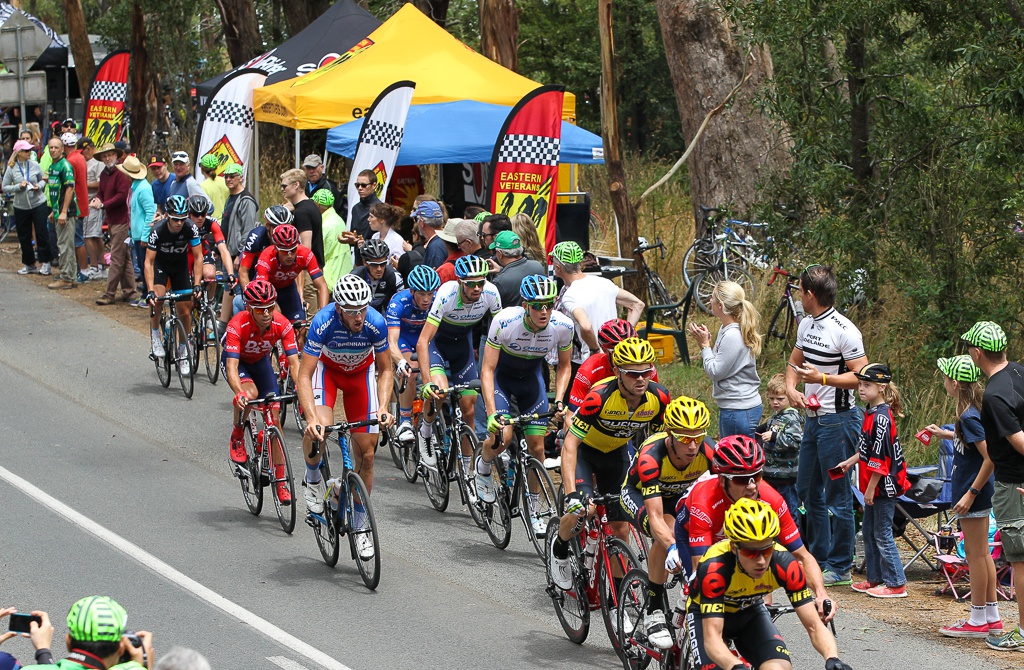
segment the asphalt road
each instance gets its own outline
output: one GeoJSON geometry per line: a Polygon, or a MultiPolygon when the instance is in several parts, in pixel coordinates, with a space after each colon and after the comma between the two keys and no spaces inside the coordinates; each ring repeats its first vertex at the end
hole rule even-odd
{"type": "MultiPolygon", "coordinates": [[[[99,593],[113,596],[129,611],[129,628],[154,631],[158,655],[175,644],[198,648],[216,668],[314,669],[435,668],[493,665],[511,668],[619,668],[598,620],[587,642],[579,647],[565,640],[543,588],[543,566],[517,525],[508,551],[496,550],[457,502],[443,515],[431,509],[420,484],[408,485],[385,452],[379,454],[374,500],[383,548],[383,577],[376,593],[365,589],[344,547],[336,569],[324,566],[310,530],[300,519],[292,536],[283,534],[269,502],[260,518],[249,514],[226,464],[230,393],[223,380],[216,387],[197,377],[195,398],[186,401],[175,384],[161,389],[148,356],[148,338],[100,314],[6,272],[0,274],[0,517],[0,604],[49,611],[57,629],[54,649],[62,649],[67,608],[79,597],[99,593]]],[[[845,612],[839,622],[840,655],[856,668],[999,667],[975,656],[906,634],[862,615],[845,612]]],[[[793,617],[781,624],[797,669],[823,667],[793,617]]],[[[12,640],[3,647],[26,661],[32,656],[27,640],[12,640]]],[[[294,465],[301,462],[294,428],[287,430],[294,465]]]]}

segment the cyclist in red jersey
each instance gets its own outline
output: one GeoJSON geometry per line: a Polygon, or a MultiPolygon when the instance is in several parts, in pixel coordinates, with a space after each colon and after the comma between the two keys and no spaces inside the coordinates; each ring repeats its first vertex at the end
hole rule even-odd
{"type": "Polygon", "coordinates": [[[307,271],[312,279],[318,295],[317,311],[329,303],[330,293],[322,272],[311,249],[300,244],[298,230],[289,224],[276,226],[272,234],[273,245],[262,251],[256,264],[257,278],[265,279],[274,285],[278,292],[278,308],[290,322],[301,321],[307,317],[296,280],[303,270],[307,271]]]}
{"type": "MultiPolygon", "coordinates": [[[[247,401],[265,397],[269,394],[277,391],[277,377],[271,364],[271,354],[278,343],[284,348],[293,380],[298,384],[299,358],[293,327],[285,317],[275,310],[277,294],[273,285],[264,280],[257,279],[249,283],[242,293],[248,309],[234,316],[227,325],[222,358],[224,374],[230,388],[235,394],[233,404],[233,426],[229,448],[231,461],[238,464],[246,464],[242,422],[249,412],[244,408],[247,401]]],[[[280,482],[284,477],[284,463],[280,444],[273,444],[274,463],[278,463],[276,477],[280,482]]],[[[278,485],[278,497],[283,504],[290,503],[290,493],[281,481],[278,485]]],[[[274,419],[278,420],[279,408],[276,404],[272,408],[274,419]]]]}
{"type": "MultiPolygon", "coordinates": [[[[566,425],[570,425],[572,416],[582,404],[593,384],[598,381],[614,375],[610,359],[610,355],[616,344],[624,339],[637,337],[636,330],[632,324],[623,319],[616,318],[605,322],[598,331],[598,340],[601,351],[593,354],[583,362],[576,372],[570,391],[568,405],[569,413],[566,420],[566,425]]],[[[651,381],[659,381],[656,369],[651,381]]]]}
{"type": "MultiPolygon", "coordinates": [[[[816,607],[821,614],[823,601],[828,597],[819,565],[804,545],[796,525],[784,499],[773,487],[762,481],[762,471],[765,459],[762,447],[753,439],[744,435],[733,435],[721,439],[716,447],[712,470],[718,476],[695,483],[677,509],[675,533],[678,547],[689,547],[694,570],[707,549],[724,538],[723,526],[726,512],[739,498],[762,500],[774,509],[780,520],[780,531],[777,541],[793,554],[803,567],[809,587],[815,595],[816,607]]],[[[830,620],[834,615],[836,608],[824,620],[830,620]]]]}

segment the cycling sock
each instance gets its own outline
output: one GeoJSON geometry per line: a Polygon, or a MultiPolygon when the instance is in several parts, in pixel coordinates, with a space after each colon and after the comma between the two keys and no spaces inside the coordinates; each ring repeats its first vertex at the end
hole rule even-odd
{"type": "Polygon", "coordinates": [[[320,464],[312,465],[306,462],[306,469],[305,482],[312,484],[318,484],[322,479],[319,468],[320,464]]]}
{"type": "Polygon", "coordinates": [[[647,612],[650,613],[656,610],[662,609],[665,592],[665,588],[663,584],[653,582],[649,584],[648,593],[648,601],[647,612]]]}
{"type": "Polygon", "coordinates": [[[985,609],[986,618],[987,622],[994,623],[1001,620],[997,602],[986,602],[985,609]]]}
{"type": "Polygon", "coordinates": [[[476,470],[477,474],[484,476],[490,476],[492,469],[492,464],[485,462],[481,456],[477,461],[476,466],[476,470]]]}
{"type": "Polygon", "coordinates": [[[552,544],[552,552],[555,558],[563,560],[568,558],[569,548],[568,542],[557,536],[552,544]]]}
{"type": "Polygon", "coordinates": [[[433,421],[428,421],[425,416],[424,416],[420,424],[420,433],[421,437],[425,439],[429,439],[431,435],[432,431],[432,425],[433,421]]]}
{"type": "Polygon", "coordinates": [[[151,327],[151,333],[153,337],[160,338],[161,334],[159,329],[152,329],[151,327]]]}
{"type": "Polygon", "coordinates": [[[412,411],[412,407],[400,407],[400,417],[402,423],[407,423],[411,422],[412,411]]]}
{"type": "Polygon", "coordinates": [[[460,456],[460,457],[464,470],[468,472],[471,468],[472,464],[472,456],[460,456]]]}
{"type": "Polygon", "coordinates": [[[987,624],[986,611],[986,606],[976,606],[972,604],[970,616],[968,622],[971,625],[979,626],[987,624]]]}

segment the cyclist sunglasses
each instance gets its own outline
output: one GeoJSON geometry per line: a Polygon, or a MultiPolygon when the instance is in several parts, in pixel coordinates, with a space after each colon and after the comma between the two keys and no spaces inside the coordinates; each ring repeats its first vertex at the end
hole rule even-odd
{"type": "Polygon", "coordinates": [[[673,440],[681,444],[699,443],[703,441],[706,436],[706,433],[702,433],[696,436],[689,436],[671,432],[673,440]]]}
{"type": "Polygon", "coordinates": [[[653,367],[642,370],[632,370],[620,369],[619,371],[628,377],[634,379],[648,378],[652,377],[655,371],[655,367],[653,367]]]}
{"type": "Polygon", "coordinates": [[[549,310],[553,309],[553,302],[527,302],[528,306],[533,309],[539,311],[549,310]]]}
{"type": "Polygon", "coordinates": [[[387,265],[388,261],[364,261],[367,266],[381,267],[387,265]]]}
{"type": "Polygon", "coordinates": [[[485,285],[485,280],[461,280],[462,285],[471,288],[481,288],[485,285]]]}
{"type": "Polygon", "coordinates": [[[721,475],[733,482],[742,486],[746,486],[752,482],[756,483],[761,481],[763,476],[763,472],[759,471],[749,475],[735,475],[725,474],[721,475]]]}
{"type": "Polygon", "coordinates": [[[368,308],[364,307],[354,309],[347,309],[340,307],[337,308],[344,314],[352,316],[359,316],[365,314],[368,308]]]}
{"type": "Polygon", "coordinates": [[[774,544],[768,546],[755,548],[743,547],[738,546],[736,547],[740,555],[748,559],[756,559],[761,557],[770,558],[774,551],[774,544]]]}
{"type": "Polygon", "coordinates": [[[275,307],[272,305],[267,307],[259,307],[253,306],[251,308],[254,313],[267,314],[274,312],[275,307]]]}

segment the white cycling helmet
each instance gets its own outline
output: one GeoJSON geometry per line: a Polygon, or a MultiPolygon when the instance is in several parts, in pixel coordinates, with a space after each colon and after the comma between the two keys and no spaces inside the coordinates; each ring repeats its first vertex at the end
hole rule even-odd
{"type": "Polygon", "coordinates": [[[333,291],[333,297],[335,302],[339,305],[345,305],[359,307],[367,306],[371,303],[372,297],[372,291],[368,284],[361,278],[357,276],[349,274],[341,277],[338,281],[333,291]]]}

